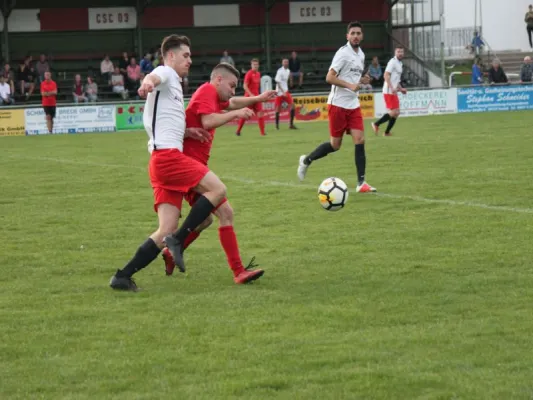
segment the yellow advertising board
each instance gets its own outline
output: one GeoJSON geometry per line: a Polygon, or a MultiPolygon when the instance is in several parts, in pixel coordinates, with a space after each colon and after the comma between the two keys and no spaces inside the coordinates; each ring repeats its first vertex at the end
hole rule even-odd
{"type": "MultiPolygon", "coordinates": [[[[296,108],[295,120],[300,121],[324,121],[328,120],[328,106],[327,102],[328,96],[298,96],[300,97],[293,97],[296,108]]],[[[374,93],[363,93],[359,96],[363,118],[374,118],[374,93]]]]}
{"type": "Polygon", "coordinates": [[[11,110],[4,109],[0,109],[0,136],[25,136],[25,117],[24,110],[19,109],[11,110]]]}

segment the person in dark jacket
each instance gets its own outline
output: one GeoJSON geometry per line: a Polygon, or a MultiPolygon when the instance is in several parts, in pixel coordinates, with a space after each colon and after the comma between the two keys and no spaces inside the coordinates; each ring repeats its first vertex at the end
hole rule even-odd
{"type": "Polygon", "coordinates": [[[501,68],[500,61],[496,59],[494,59],[492,63],[492,67],[490,68],[488,72],[488,76],[490,84],[499,84],[508,83],[508,79],[503,69],[501,68]]]}
{"type": "Polygon", "coordinates": [[[533,67],[532,60],[530,56],[527,56],[524,58],[524,62],[521,68],[520,75],[520,81],[523,83],[530,83],[532,82],[533,72],[533,67]]]}

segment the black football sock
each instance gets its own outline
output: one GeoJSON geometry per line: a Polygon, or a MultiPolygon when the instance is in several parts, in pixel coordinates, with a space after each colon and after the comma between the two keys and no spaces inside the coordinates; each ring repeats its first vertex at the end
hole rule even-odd
{"type": "Polygon", "coordinates": [[[364,143],[362,144],[356,144],[355,147],[355,163],[357,171],[358,179],[358,184],[362,184],[365,180],[366,164],[366,157],[364,143]]]}
{"type": "Polygon", "coordinates": [[[331,153],[336,151],[332,146],[330,142],[325,142],[320,145],[312,152],[305,158],[304,163],[309,166],[312,162],[312,161],[317,160],[326,156],[331,153]]]}
{"type": "Polygon", "coordinates": [[[275,119],[276,127],[280,126],[279,125],[279,114],[277,111],[275,114],[275,119]]]}
{"type": "Polygon", "coordinates": [[[179,242],[183,244],[185,240],[189,233],[193,231],[207,218],[208,218],[211,212],[215,207],[206,197],[202,195],[198,199],[194,204],[191,209],[188,216],[183,223],[178,231],[173,235],[179,242]]]}
{"type": "Polygon", "coordinates": [[[387,113],[386,112],[376,123],[375,121],[375,125],[379,126],[380,125],[386,122],[390,119],[390,115],[387,113]]]}
{"type": "Polygon", "coordinates": [[[117,272],[117,277],[130,277],[140,270],[144,268],[150,264],[159,254],[161,250],[151,238],[148,238],[138,249],[134,256],[126,265],[123,269],[117,272]]]}
{"type": "Polygon", "coordinates": [[[293,126],[295,114],[295,110],[293,107],[290,112],[290,126],[293,126]]]}
{"type": "Polygon", "coordinates": [[[387,127],[385,133],[390,133],[390,132],[392,129],[396,121],[396,118],[391,117],[390,119],[387,127]]]}

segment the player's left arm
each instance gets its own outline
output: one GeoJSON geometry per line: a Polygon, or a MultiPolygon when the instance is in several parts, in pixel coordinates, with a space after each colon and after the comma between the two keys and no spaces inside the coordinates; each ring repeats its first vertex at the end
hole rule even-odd
{"type": "Polygon", "coordinates": [[[247,97],[240,96],[231,98],[229,102],[229,106],[225,110],[235,110],[251,106],[257,103],[264,102],[276,98],[276,90],[269,90],[257,96],[247,97]]]}

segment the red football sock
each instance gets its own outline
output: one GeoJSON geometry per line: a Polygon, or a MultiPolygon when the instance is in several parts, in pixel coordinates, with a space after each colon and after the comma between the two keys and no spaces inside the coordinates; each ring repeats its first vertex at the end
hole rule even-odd
{"type": "Polygon", "coordinates": [[[219,228],[219,236],[220,242],[226,254],[227,260],[229,265],[235,276],[244,271],[244,269],[240,255],[238,245],[237,239],[234,231],[233,226],[223,226],[219,228]]]}
{"type": "Polygon", "coordinates": [[[245,123],[245,120],[243,119],[242,118],[239,122],[239,123],[238,127],[237,132],[240,133],[245,123]]]}
{"type": "Polygon", "coordinates": [[[184,251],[186,249],[199,237],[200,233],[200,232],[195,231],[191,231],[187,236],[184,242],[183,247],[184,251]]]}
{"type": "Polygon", "coordinates": [[[265,133],[265,124],[264,117],[260,117],[259,119],[258,117],[258,124],[260,129],[261,135],[264,135],[265,133]]]}

